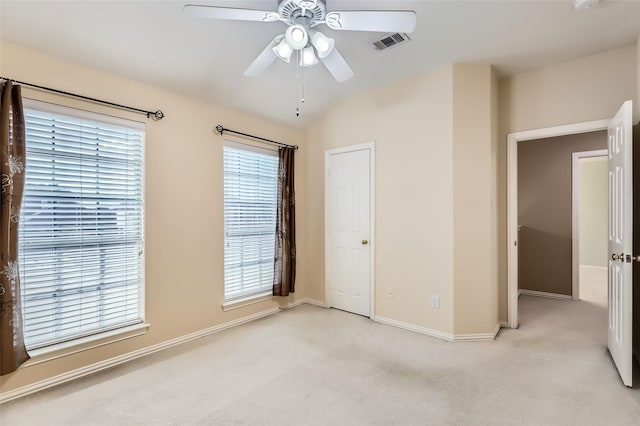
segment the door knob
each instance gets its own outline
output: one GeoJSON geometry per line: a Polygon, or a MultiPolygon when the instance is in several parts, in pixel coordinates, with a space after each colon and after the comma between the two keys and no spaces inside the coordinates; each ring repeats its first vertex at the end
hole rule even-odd
{"type": "Polygon", "coordinates": [[[622,254],[619,255],[614,253],[611,256],[612,261],[622,260],[624,259],[624,255],[622,254]]]}
{"type": "Polygon", "coordinates": [[[368,240],[362,240],[361,243],[362,245],[366,245],[368,244],[368,240]]]}

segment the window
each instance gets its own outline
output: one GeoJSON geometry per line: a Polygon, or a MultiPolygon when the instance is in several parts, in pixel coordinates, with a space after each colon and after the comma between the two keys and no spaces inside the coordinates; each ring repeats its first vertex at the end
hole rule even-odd
{"type": "Polygon", "coordinates": [[[144,313],[143,295],[144,283],[143,262],[144,124],[33,101],[25,100],[25,117],[27,157],[25,187],[19,226],[19,249],[25,343],[30,350],[142,322],[144,313]]]}
{"type": "Polygon", "coordinates": [[[240,146],[227,142],[224,147],[224,228],[225,234],[224,247],[224,285],[225,301],[268,293],[272,291],[274,267],[277,183],[278,161],[277,152],[246,146],[240,146]]]}

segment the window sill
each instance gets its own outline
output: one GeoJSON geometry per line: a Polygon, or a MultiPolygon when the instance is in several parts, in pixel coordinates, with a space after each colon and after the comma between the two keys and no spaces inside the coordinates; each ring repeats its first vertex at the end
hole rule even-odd
{"type": "Polygon", "coordinates": [[[27,351],[31,358],[23,367],[27,367],[32,366],[92,349],[142,335],[145,335],[151,325],[147,323],[142,323],[107,331],[97,334],[56,344],[41,348],[27,351]]]}
{"type": "Polygon", "coordinates": [[[222,310],[226,312],[232,310],[247,306],[269,300],[271,300],[273,296],[271,291],[262,293],[248,297],[234,300],[226,302],[222,304],[222,310]]]}

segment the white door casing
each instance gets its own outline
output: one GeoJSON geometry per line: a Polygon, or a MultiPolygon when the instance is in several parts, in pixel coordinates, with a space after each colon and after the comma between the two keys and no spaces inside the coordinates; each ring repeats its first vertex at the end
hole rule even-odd
{"type": "Polygon", "coordinates": [[[325,197],[326,263],[326,287],[329,306],[373,318],[373,280],[372,269],[373,240],[372,199],[373,144],[367,144],[326,151],[325,197]]]}
{"type": "Polygon", "coordinates": [[[623,382],[627,386],[632,386],[633,359],[632,354],[632,284],[633,245],[632,236],[633,217],[632,207],[633,203],[632,136],[632,101],[626,101],[610,123],[608,130],[608,178],[609,182],[608,271],[608,347],[623,382]]]}

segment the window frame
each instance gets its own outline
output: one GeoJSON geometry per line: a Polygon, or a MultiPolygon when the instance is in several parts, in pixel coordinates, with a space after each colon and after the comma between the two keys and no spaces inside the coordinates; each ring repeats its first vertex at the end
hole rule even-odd
{"type": "MultiPolygon", "coordinates": [[[[138,288],[138,319],[134,321],[129,321],[65,337],[26,346],[32,359],[46,356],[47,360],[79,352],[111,343],[145,334],[151,325],[146,322],[146,157],[146,123],[134,120],[59,104],[32,98],[25,98],[23,100],[23,109],[60,115],[80,120],[85,120],[137,130],[142,132],[140,143],[140,176],[139,174],[141,196],[140,207],[140,257],[138,261],[140,265],[138,288]],[[50,359],[49,354],[64,351],[63,355],[57,355],[50,359]],[[65,353],[72,348],[76,348],[71,353],[65,353]]],[[[22,261],[22,257],[19,253],[19,261],[22,261]]]]}

